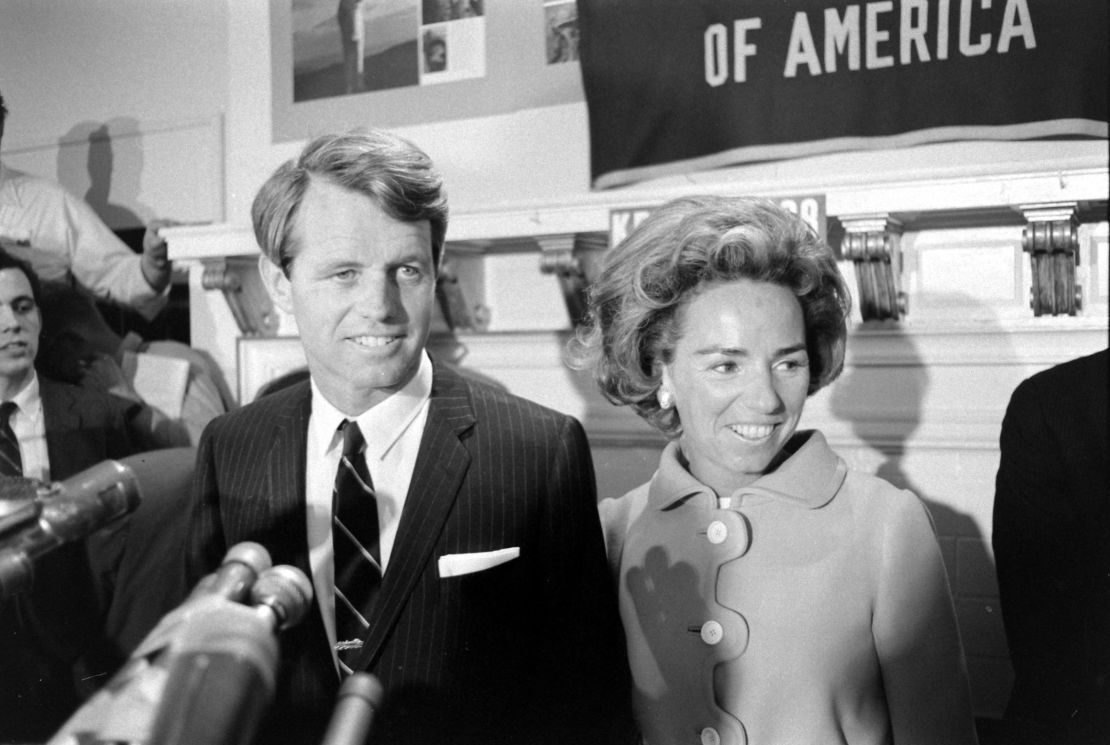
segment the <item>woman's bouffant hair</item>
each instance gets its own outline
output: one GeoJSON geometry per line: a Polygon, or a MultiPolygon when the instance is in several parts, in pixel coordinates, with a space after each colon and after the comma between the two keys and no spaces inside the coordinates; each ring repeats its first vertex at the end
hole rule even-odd
{"type": "Polygon", "coordinates": [[[568,348],[570,365],[591,371],[605,397],[615,404],[632,406],[638,414],[670,438],[682,432],[677,410],[661,408],[657,396],[661,380],[661,366],[671,362],[678,335],[677,310],[705,285],[742,279],[773,283],[790,289],[799,301],[803,314],[810,371],[808,392],[810,396],[840,375],[843,365],[851,298],[829,246],[797,216],[767,200],[698,196],[672,200],[652,212],[625,240],[606,254],[600,274],[589,289],[589,314],[568,348]]]}
{"type": "Polygon", "coordinates": [[[313,179],[325,180],[368,196],[390,217],[405,222],[429,221],[431,231],[433,265],[438,266],[442,254],[448,218],[447,200],[441,177],[426,154],[409,140],[380,129],[367,128],[320,136],[308,143],[298,157],[281,165],[261,187],[252,204],[252,219],[256,239],[263,253],[288,276],[298,249],[294,240],[294,227],[303,197],[313,179]]]}

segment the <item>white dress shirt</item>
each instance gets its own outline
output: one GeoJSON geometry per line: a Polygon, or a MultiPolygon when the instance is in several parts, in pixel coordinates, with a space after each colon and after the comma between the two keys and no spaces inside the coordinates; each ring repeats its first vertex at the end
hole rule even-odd
{"type": "Polygon", "coordinates": [[[59,183],[6,167],[0,162],[0,233],[10,254],[29,262],[41,280],[63,280],[72,275],[78,283],[98,297],[131,307],[148,319],[152,319],[166,304],[169,290],[155,291],[142,274],[141,255],[130,250],[101,220],[87,203],[70,194],[59,183]]]}
{"type": "Polygon", "coordinates": [[[12,414],[9,422],[19,444],[24,478],[37,479],[45,483],[50,482],[50,472],[46,436],[46,429],[39,383],[36,373],[32,372],[32,377],[29,383],[11,399],[18,407],[12,414]]]}
{"type": "MultiPolygon", "coordinates": [[[[432,363],[425,352],[415,376],[400,390],[355,418],[366,440],[365,457],[376,497],[380,535],[380,550],[383,572],[387,570],[402,511],[411,480],[427,417],[432,383],[432,363]]],[[[313,379],[311,410],[307,435],[306,482],[307,536],[314,589],[335,660],[334,575],[332,536],[333,488],[342,450],[342,437],[338,431],[339,424],[348,417],[326,400],[313,379]]]]}

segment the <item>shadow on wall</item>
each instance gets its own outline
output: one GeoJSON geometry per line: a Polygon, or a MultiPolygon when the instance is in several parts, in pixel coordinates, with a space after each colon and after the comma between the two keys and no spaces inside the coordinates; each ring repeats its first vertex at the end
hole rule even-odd
{"type": "MultiPolygon", "coordinates": [[[[895,334],[885,340],[881,362],[862,361],[847,368],[841,378],[831,385],[831,410],[836,418],[849,424],[854,435],[870,452],[853,459],[849,448],[836,447],[853,467],[870,470],[898,487],[908,489],[924,501],[932,517],[948,573],[969,670],[975,712],[988,720],[1001,716],[1013,679],[1003,630],[996,573],[989,537],[980,526],[990,526],[994,474],[997,468],[997,440],[965,447],[958,441],[938,441],[937,434],[957,432],[950,420],[964,413],[954,411],[966,403],[966,410],[984,414],[983,406],[990,408],[988,424],[1001,422],[1009,391],[998,391],[995,365],[1011,358],[1009,354],[991,364],[981,360],[923,359],[911,335],[894,324],[886,328],[895,334]],[[996,395],[987,398],[981,394],[993,388],[996,395]],[[996,413],[991,405],[995,397],[1000,402],[996,413]],[[860,465],[876,455],[882,460],[860,465]]],[[[964,294],[932,299],[945,306],[968,308],[966,318],[985,319],[974,322],[984,335],[1001,335],[996,318],[981,302],[964,294]]]]}
{"type": "Polygon", "coordinates": [[[72,193],[83,197],[108,227],[116,231],[141,227],[155,216],[152,209],[140,202],[144,161],[143,143],[137,120],[130,117],[117,117],[106,122],[84,121],[74,126],[59,141],[57,180],[72,193]]]}
{"type": "MultiPolygon", "coordinates": [[[[133,251],[141,253],[145,225],[157,216],[152,208],[140,201],[144,163],[144,148],[138,120],[131,117],[115,117],[106,122],[84,121],[74,126],[58,140],[57,179],[72,195],[81,196],[106,225],[133,251]]],[[[121,336],[133,330],[146,339],[172,339],[188,344],[190,340],[188,300],[188,289],[184,281],[175,281],[171,287],[169,306],[152,322],[125,308],[98,300],[98,308],[108,324],[121,336]]]]}

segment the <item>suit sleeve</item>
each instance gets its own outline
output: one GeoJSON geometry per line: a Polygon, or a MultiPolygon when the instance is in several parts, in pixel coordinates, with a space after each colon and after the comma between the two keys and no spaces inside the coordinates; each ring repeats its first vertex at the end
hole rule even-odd
{"type": "Polygon", "coordinates": [[[924,505],[909,493],[898,493],[883,535],[879,582],[872,626],[894,738],[899,745],[974,745],[976,738],[967,671],[946,573],[930,518],[924,505]]]}
{"type": "Polygon", "coordinates": [[[1081,583],[1082,571],[1072,562],[1077,556],[1072,529],[1077,518],[1072,512],[1072,504],[1059,472],[1064,457],[1045,420],[1036,380],[1023,382],[1013,394],[1003,422],[1000,441],[1000,464],[996,479],[992,543],[995,554],[1003,620],[1016,679],[1008,714],[1016,717],[1065,721],[1071,715],[1072,691],[1077,682],[1068,675],[1083,652],[1074,629],[1081,628],[1081,620],[1068,617],[1074,605],[1067,599],[1075,592],[1070,583],[1081,583]]]}
{"type": "Polygon", "coordinates": [[[580,424],[568,416],[561,427],[548,496],[549,509],[542,528],[546,541],[547,560],[545,630],[544,638],[552,640],[541,655],[539,678],[546,689],[540,693],[540,705],[549,708],[535,720],[551,722],[551,742],[603,743],[607,745],[634,741],[631,711],[630,679],[616,597],[608,567],[598,514],[595,478],[588,442],[580,424]]]}
{"type": "Polygon", "coordinates": [[[202,435],[198,449],[189,506],[189,516],[185,546],[185,582],[187,588],[193,588],[200,579],[218,567],[226,550],[225,540],[220,515],[220,498],[216,459],[219,419],[207,427],[202,435]]]}

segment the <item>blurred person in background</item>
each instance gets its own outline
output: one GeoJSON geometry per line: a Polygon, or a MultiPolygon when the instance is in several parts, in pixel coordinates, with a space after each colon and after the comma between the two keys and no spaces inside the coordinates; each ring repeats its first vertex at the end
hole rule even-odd
{"type": "Polygon", "coordinates": [[[992,541],[995,555],[1003,620],[1015,677],[1005,716],[1005,730],[1015,743],[1055,743],[1085,745],[1110,742],[1110,438],[1108,434],[1108,350],[1051,367],[1023,381],[1013,392],[1002,425],[994,507],[992,541]]]}

